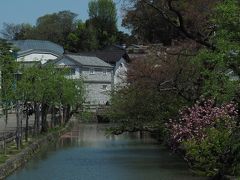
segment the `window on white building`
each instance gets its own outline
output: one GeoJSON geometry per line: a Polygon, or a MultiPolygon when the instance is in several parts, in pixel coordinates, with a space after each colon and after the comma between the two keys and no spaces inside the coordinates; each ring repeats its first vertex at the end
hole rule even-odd
{"type": "Polygon", "coordinates": [[[89,74],[95,74],[95,72],[94,68],[90,68],[89,72],[91,73],[89,74]]]}
{"type": "Polygon", "coordinates": [[[103,85],[102,88],[103,90],[107,90],[107,85],[103,85]]]}
{"type": "Polygon", "coordinates": [[[107,75],[107,69],[103,69],[103,74],[106,75],[107,75]]]}

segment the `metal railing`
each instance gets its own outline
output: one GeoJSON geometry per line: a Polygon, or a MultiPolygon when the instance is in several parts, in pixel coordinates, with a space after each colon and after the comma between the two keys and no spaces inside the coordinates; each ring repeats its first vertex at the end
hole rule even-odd
{"type": "MultiPolygon", "coordinates": [[[[17,135],[17,133],[16,128],[10,128],[13,130],[1,131],[0,132],[0,149],[4,149],[6,145],[14,141],[16,141],[17,135]]],[[[22,140],[24,138],[26,131],[26,127],[22,127],[21,129],[21,133],[20,135],[22,140]]],[[[32,125],[28,127],[28,132],[29,134],[33,134],[34,133],[34,129],[33,125],[32,125]]]]}

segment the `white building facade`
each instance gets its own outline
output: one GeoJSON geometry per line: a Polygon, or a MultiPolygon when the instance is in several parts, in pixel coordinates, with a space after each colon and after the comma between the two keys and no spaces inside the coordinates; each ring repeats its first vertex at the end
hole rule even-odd
{"type": "Polygon", "coordinates": [[[114,67],[101,59],[93,55],[89,56],[77,54],[65,54],[63,47],[56,44],[48,41],[36,40],[20,40],[10,42],[19,50],[16,56],[17,61],[23,63],[21,64],[39,63],[44,66],[49,63],[53,64],[57,67],[66,68],[70,68],[70,72],[68,76],[73,79],[78,80],[78,79],[83,81],[86,89],[86,95],[85,99],[86,103],[92,106],[104,105],[109,101],[110,97],[110,93],[112,89],[114,80],[114,67]]]}

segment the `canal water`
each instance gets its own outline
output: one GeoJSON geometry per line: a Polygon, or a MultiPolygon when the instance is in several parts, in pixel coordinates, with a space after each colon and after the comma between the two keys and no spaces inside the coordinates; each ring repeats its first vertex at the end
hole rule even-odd
{"type": "Polygon", "coordinates": [[[192,176],[185,163],[177,156],[172,154],[155,140],[150,138],[146,138],[140,139],[137,134],[126,134],[118,136],[105,136],[105,129],[107,125],[91,124],[80,124],[79,127],[74,128],[74,130],[64,135],[57,144],[49,146],[46,150],[39,154],[24,167],[8,178],[8,180],[180,180],[193,180],[204,179],[202,178],[192,176]]]}

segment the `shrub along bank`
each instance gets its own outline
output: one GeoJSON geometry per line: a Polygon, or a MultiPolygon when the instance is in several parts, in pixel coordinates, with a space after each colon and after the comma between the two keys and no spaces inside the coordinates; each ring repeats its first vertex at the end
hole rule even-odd
{"type": "Polygon", "coordinates": [[[218,177],[222,177],[225,175],[240,175],[240,141],[239,130],[238,113],[236,105],[233,103],[229,103],[218,107],[212,99],[207,101],[196,103],[193,107],[187,108],[180,112],[180,118],[170,121],[168,125],[170,140],[170,144],[173,149],[177,151],[180,150],[184,155],[189,165],[194,172],[201,175],[213,176],[218,177]]]}

